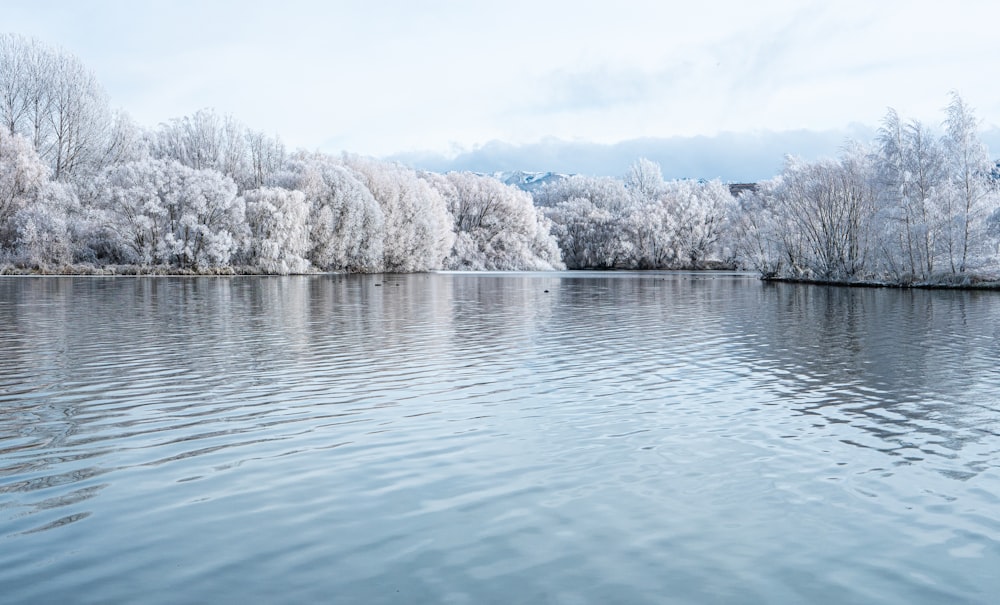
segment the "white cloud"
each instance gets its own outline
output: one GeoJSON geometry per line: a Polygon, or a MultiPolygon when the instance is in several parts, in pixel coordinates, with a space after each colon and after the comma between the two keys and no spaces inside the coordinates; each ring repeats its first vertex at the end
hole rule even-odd
{"type": "Polygon", "coordinates": [[[856,124],[844,129],[824,131],[799,131],[739,133],[727,132],[712,136],[639,138],[607,144],[549,138],[538,142],[520,145],[497,141],[451,154],[421,153],[402,153],[392,158],[416,168],[434,171],[469,170],[477,172],[513,171],[518,170],[542,172],[548,171],[597,176],[622,176],[637,158],[644,157],[660,164],[664,177],[670,179],[699,178],[710,179],[717,178],[732,182],[752,182],[769,178],[779,172],[790,149],[794,154],[809,160],[838,156],[849,141],[868,141],[874,134],[873,129],[856,124]]]}
{"type": "Polygon", "coordinates": [[[790,1],[690,3],[621,0],[615,3],[515,1],[489,3],[448,1],[359,3],[286,0],[280,3],[222,1],[86,2],[32,0],[5,4],[4,28],[66,47],[95,69],[115,101],[148,126],[207,107],[233,115],[257,129],[280,135],[291,147],[338,149],[381,155],[423,149],[441,152],[500,140],[522,145],[551,138],[608,143],[643,137],[709,136],[730,132],[843,129],[853,121],[874,126],[890,105],[904,115],[937,124],[949,90],[957,88],[989,124],[1000,124],[1000,86],[993,78],[992,26],[1000,10],[985,2],[953,2],[947,10],[932,2],[802,2],[790,1]]]}

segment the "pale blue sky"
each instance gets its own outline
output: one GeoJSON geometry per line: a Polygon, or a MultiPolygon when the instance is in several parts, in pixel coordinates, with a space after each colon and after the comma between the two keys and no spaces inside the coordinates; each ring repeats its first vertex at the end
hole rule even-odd
{"type": "Polygon", "coordinates": [[[950,90],[957,89],[989,127],[1000,123],[1000,82],[996,77],[995,27],[1000,13],[994,2],[853,1],[669,2],[506,1],[502,2],[411,1],[104,1],[6,0],[0,28],[40,39],[74,53],[96,72],[115,105],[128,110],[139,123],[149,127],[208,106],[283,139],[288,146],[384,156],[421,150],[453,155],[499,141],[517,146],[555,140],[609,145],[637,138],[665,138],[798,131],[845,131],[859,124],[875,127],[890,105],[902,115],[938,125],[950,90]]]}

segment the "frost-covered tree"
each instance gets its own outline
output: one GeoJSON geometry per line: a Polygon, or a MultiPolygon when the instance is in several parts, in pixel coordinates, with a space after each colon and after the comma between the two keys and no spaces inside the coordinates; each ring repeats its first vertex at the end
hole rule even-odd
{"type": "Polygon", "coordinates": [[[624,178],[625,187],[635,196],[643,200],[656,200],[662,192],[665,185],[662,175],[662,171],[659,164],[645,158],[640,159],[631,164],[624,178]]]}
{"type": "Polygon", "coordinates": [[[944,135],[939,139],[919,121],[905,122],[891,109],[880,126],[872,153],[857,147],[850,148],[839,161],[790,162],[778,179],[761,187],[756,195],[741,197],[737,226],[742,261],[768,275],[834,280],[880,279],[895,283],[938,281],[969,280],[969,272],[992,273],[998,270],[997,243],[1000,239],[1000,200],[992,174],[995,168],[979,138],[974,112],[954,93],[946,114],[944,135]]]}
{"type": "Polygon", "coordinates": [[[383,246],[384,242],[384,215],[378,203],[362,182],[338,160],[324,154],[299,152],[289,160],[286,172],[277,175],[273,181],[280,186],[302,192],[309,207],[308,221],[310,246],[307,257],[316,268],[325,271],[376,272],[384,270],[383,246]]]}
{"type": "Polygon", "coordinates": [[[92,172],[99,168],[107,147],[111,113],[105,93],[93,73],[86,69],[78,59],[63,53],[55,58],[48,86],[50,109],[47,119],[51,128],[49,141],[40,147],[44,155],[50,158],[54,179],[59,180],[84,172],[92,172]]]}
{"type": "Polygon", "coordinates": [[[874,225],[876,211],[870,166],[863,149],[849,149],[840,160],[823,160],[811,163],[789,158],[780,177],[759,187],[756,193],[741,195],[737,220],[739,247],[745,263],[757,268],[766,275],[841,281],[870,277],[874,225]]]}
{"type": "Polygon", "coordinates": [[[146,159],[117,165],[105,171],[96,184],[97,192],[94,197],[104,212],[104,220],[127,251],[131,262],[142,264],[164,264],[184,268],[206,268],[226,265],[246,229],[243,201],[236,194],[236,187],[232,180],[213,170],[194,170],[175,161],[146,159]]]}
{"type": "Polygon", "coordinates": [[[548,183],[534,192],[533,197],[536,206],[544,208],[554,207],[560,203],[573,199],[584,199],[595,205],[613,212],[618,213],[630,203],[630,196],[625,187],[623,180],[611,177],[592,177],[580,175],[574,175],[564,179],[548,183]]]}
{"type": "Polygon", "coordinates": [[[16,213],[25,208],[37,198],[48,177],[49,171],[28,140],[18,134],[12,134],[5,130],[0,130],[0,247],[12,247],[14,233],[10,221],[16,213]]]}
{"type": "Polygon", "coordinates": [[[790,259],[787,254],[790,229],[788,218],[776,207],[777,191],[781,186],[781,176],[757,184],[755,188],[742,192],[737,199],[735,213],[733,237],[736,255],[745,268],[756,270],[764,277],[771,278],[780,276],[790,259]]]}
{"type": "Polygon", "coordinates": [[[978,136],[978,121],[975,117],[973,109],[966,104],[957,93],[953,93],[951,102],[946,110],[945,133],[943,140],[948,172],[948,187],[944,195],[944,244],[952,273],[963,273],[971,266],[976,267],[986,261],[982,257],[988,253],[986,221],[996,206],[996,199],[989,182],[989,176],[993,168],[993,164],[978,136]]]}
{"type": "Polygon", "coordinates": [[[676,266],[678,257],[674,230],[677,218],[673,215],[674,208],[662,190],[655,198],[646,198],[640,195],[630,196],[628,205],[615,214],[612,223],[617,225],[617,234],[611,229],[605,237],[612,239],[604,245],[605,251],[614,253],[609,258],[615,258],[614,266],[621,268],[656,269],[676,266]],[[615,244],[614,238],[622,239],[620,243],[615,244]]]}
{"type": "Polygon", "coordinates": [[[246,177],[243,186],[247,188],[258,188],[270,184],[278,174],[283,171],[288,157],[284,146],[279,139],[270,137],[259,131],[247,130],[246,135],[247,150],[249,154],[249,164],[250,172],[246,177]]]}
{"type": "Polygon", "coordinates": [[[308,255],[310,242],[307,222],[309,211],[304,192],[273,187],[250,190],[243,194],[248,232],[243,261],[248,265],[266,273],[283,274],[305,272],[309,267],[308,255]]]}
{"type": "Polygon", "coordinates": [[[924,125],[917,121],[903,122],[895,111],[890,109],[883,121],[876,138],[875,176],[882,228],[880,252],[886,271],[902,279],[926,279],[934,273],[940,224],[940,205],[946,174],[943,152],[937,138],[930,133],[924,125]]]}
{"type": "Polygon", "coordinates": [[[576,197],[559,203],[554,207],[546,209],[546,214],[553,222],[552,232],[555,236],[561,251],[562,258],[568,269],[584,269],[588,268],[605,269],[621,268],[626,262],[634,256],[632,242],[621,237],[623,227],[620,216],[586,198],[576,197]]]}
{"type": "Polygon", "coordinates": [[[96,173],[107,158],[111,135],[112,116],[105,93],[93,74],[75,57],[61,50],[47,46],[35,40],[14,34],[0,34],[0,123],[8,134],[18,133],[27,139],[50,168],[53,180],[65,180],[96,173]]]}
{"type": "Polygon", "coordinates": [[[150,135],[150,149],[154,158],[173,160],[187,167],[199,170],[215,170],[230,178],[239,185],[241,190],[253,186],[257,186],[248,143],[248,129],[231,116],[223,116],[204,108],[191,115],[171,120],[150,135]]]}
{"type": "Polygon", "coordinates": [[[76,196],[71,186],[56,182],[47,182],[41,188],[33,203],[19,210],[12,219],[13,229],[16,236],[12,257],[19,262],[28,265],[65,265],[74,262],[74,245],[71,222],[75,217],[78,207],[76,196]]]}
{"type": "Polygon", "coordinates": [[[452,247],[454,237],[446,203],[440,192],[431,187],[426,180],[420,179],[415,171],[396,163],[349,155],[344,158],[345,165],[356,174],[380,206],[384,220],[383,266],[385,271],[396,272],[406,272],[436,270],[441,268],[452,247]]]}
{"type": "Polygon", "coordinates": [[[731,257],[731,252],[723,250],[722,241],[729,224],[734,199],[722,182],[675,181],[664,182],[659,164],[643,159],[633,164],[623,179],[596,178],[575,176],[541,189],[536,197],[542,200],[548,216],[552,219],[564,260],[569,268],[636,269],[697,268],[710,257],[731,257]]]}
{"type": "Polygon", "coordinates": [[[139,160],[149,156],[148,141],[143,130],[138,126],[129,114],[121,110],[113,112],[110,123],[107,144],[104,150],[104,156],[99,164],[102,168],[117,164],[139,160]]]}
{"type": "Polygon", "coordinates": [[[633,241],[637,226],[628,222],[635,204],[634,197],[626,188],[622,180],[609,177],[590,177],[577,175],[541,188],[535,195],[536,202],[553,222],[552,232],[556,237],[566,266],[571,269],[595,268],[606,269],[631,267],[635,255],[635,245],[633,241]]]}
{"type": "Polygon", "coordinates": [[[729,257],[720,248],[721,241],[729,227],[729,222],[734,210],[734,200],[728,188],[718,180],[703,182],[682,180],[666,183],[663,198],[664,230],[669,233],[668,241],[672,247],[671,257],[662,257],[663,261],[672,260],[678,265],[698,269],[709,257],[729,257]]]}
{"type": "Polygon", "coordinates": [[[422,175],[442,196],[453,219],[457,237],[452,251],[444,265],[450,269],[493,270],[550,270],[563,267],[556,242],[551,233],[551,224],[541,212],[535,208],[530,195],[491,177],[466,172],[443,175],[422,175]]]}
{"type": "Polygon", "coordinates": [[[861,167],[846,162],[826,160],[814,163],[791,162],[784,171],[782,186],[779,190],[777,199],[780,211],[790,217],[799,237],[796,258],[797,269],[804,272],[805,276],[821,279],[848,280],[861,277],[867,260],[869,237],[868,228],[872,225],[874,211],[861,167]]]}

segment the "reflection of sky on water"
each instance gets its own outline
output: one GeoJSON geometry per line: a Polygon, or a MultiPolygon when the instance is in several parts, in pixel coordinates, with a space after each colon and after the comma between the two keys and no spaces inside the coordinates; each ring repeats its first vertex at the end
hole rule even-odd
{"type": "Polygon", "coordinates": [[[996,465],[996,446],[990,445],[998,433],[1000,369],[997,365],[997,313],[992,292],[915,291],[890,289],[848,289],[777,284],[760,289],[760,299],[746,314],[733,315],[744,351],[755,370],[774,382],[771,388],[787,396],[791,406],[823,423],[849,425],[864,432],[844,438],[846,442],[898,456],[897,464],[932,457],[955,459],[962,448],[982,446],[983,451],[963,455],[962,468],[941,469],[957,479],[996,465]]]}
{"type": "Polygon", "coordinates": [[[161,588],[162,599],[211,601],[275,589],[313,602],[335,592],[375,603],[388,580],[436,602],[454,590],[468,600],[539,600],[544,594],[659,603],[667,593],[683,601],[823,602],[960,602],[995,593],[1000,540],[997,425],[998,349],[994,293],[858,290],[763,284],[744,275],[649,273],[438,274],[280,278],[0,279],[0,533],[12,547],[0,551],[0,585],[16,587],[14,601],[58,601],[90,585],[95,599],[125,602],[137,597],[118,577],[161,588]],[[189,575],[163,574],[180,560],[189,575]]]}

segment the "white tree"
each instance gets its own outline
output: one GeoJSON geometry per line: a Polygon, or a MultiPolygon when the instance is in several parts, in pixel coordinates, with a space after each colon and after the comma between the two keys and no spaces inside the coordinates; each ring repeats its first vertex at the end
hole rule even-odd
{"type": "Polygon", "coordinates": [[[677,209],[666,194],[665,183],[661,183],[653,197],[647,197],[643,194],[636,194],[633,189],[625,204],[616,207],[617,212],[612,212],[612,224],[618,229],[608,229],[604,237],[612,240],[604,245],[607,251],[614,250],[618,253],[608,258],[614,258],[614,266],[622,268],[657,269],[676,266],[678,262],[678,252],[676,248],[675,231],[676,218],[672,213],[677,209]],[[616,238],[622,241],[617,244],[613,243],[616,238]]]}
{"type": "Polygon", "coordinates": [[[302,192],[309,207],[310,245],[308,258],[314,266],[324,271],[377,272],[384,270],[383,248],[384,242],[384,215],[378,203],[360,180],[337,160],[325,154],[299,152],[289,160],[287,171],[276,176],[274,181],[281,186],[302,192]]]}
{"type": "Polygon", "coordinates": [[[512,186],[506,185],[495,178],[466,172],[460,173],[454,172],[444,176],[422,175],[445,199],[457,234],[456,243],[444,266],[451,269],[494,270],[550,270],[563,268],[556,242],[550,232],[551,224],[540,211],[535,208],[530,195],[512,186]]]}
{"type": "Polygon", "coordinates": [[[555,225],[554,229],[566,263],[570,268],[635,268],[644,269],[698,267],[710,256],[720,257],[724,255],[721,244],[735,204],[728,188],[718,181],[704,183],[693,180],[664,182],[659,165],[642,158],[632,165],[622,180],[572,177],[542,189],[538,195],[555,225]]]}
{"type": "Polygon", "coordinates": [[[555,207],[546,209],[546,214],[553,222],[552,232],[557,239],[565,265],[571,269],[586,269],[590,268],[607,269],[620,268],[626,260],[634,257],[632,241],[620,237],[623,227],[620,216],[586,198],[578,197],[559,202],[555,207]]]}
{"type": "Polygon", "coordinates": [[[279,139],[270,137],[261,132],[248,130],[246,134],[247,149],[249,154],[250,173],[244,187],[257,188],[270,184],[276,176],[284,169],[287,156],[284,145],[279,139]]]}
{"type": "Polygon", "coordinates": [[[348,155],[344,159],[345,165],[354,172],[379,204],[384,218],[383,264],[386,271],[399,272],[428,271],[442,268],[455,240],[445,199],[414,171],[399,164],[348,155]]]}
{"type": "Polygon", "coordinates": [[[714,255],[720,261],[722,254],[719,244],[729,226],[728,222],[734,210],[734,200],[728,188],[718,180],[703,182],[684,180],[667,183],[664,195],[668,218],[663,219],[673,248],[673,260],[680,265],[698,269],[705,260],[714,255]]]}
{"type": "Polygon", "coordinates": [[[75,57],[63,51],[46,46],[34,40],[13,34],[0,34],[0,122],[8,133],[17,133],[26,137],[50,168],[54,180],[65,180],[94,173],[100,169],[108,154],[112,116],[105,93],[93,74],[75,57]]]}
{"type": "Polygon", "coordinates": [[[109,129],[107,144],[104,150],[104,157],[97,163],[101,167],[106,167],[111,165],[139,160],[149,155],[148,142],[143,131],[134,121],[128,113],[118,110],[113,113],[109,129]]]}
{"type": "Polygon", "coordinates": [[[978,135],[978,122],[972,109],[953,91],[951,102],[946,110],[945,133],[943,140],[948,166],[949,186],[945,194],[945,246],[952,273],[963,273],[973,264],[979,264],[979,256],[986,253],[986,220],[997,206],[988,181],[993,165],[978,135]]]}
{"type": "Polygon", "coordinates": [[[63,183],[49,182],[43,185],[33,203],[19,210],[12,219],[13,227],[16,234],[14,257],[24,264],[33,265],[65,265],[74,261],[74,245],[70,227],[71,213],[76,209],[77,201],[71,186],[63,183]]]}
{"type": "Polygon", "coordinates": [[[195,170],[173,161],[148,159],[112,166],[102,175],[97,185],[100,193],[96,196],[105,211],[110,228],[130,250],[132,262],[144,264],[162,264],[195,269],[226,265],[246,229],[243,201],[236,194],[236,187],[232,180],[213,170],[195,170]]]}
{"type": "Polygon", "coordinates": [[[734,224],[734,238],[737,256],[743,267],[757,270],[763,277],[770,278],[778,277],[783,274],[789,257],[786,246],[789,229],[785,229],[787,219],[776,207],[777,191],[781,186],[781,176],[759,183],[752,189],[742,192],[737,199],[734,224]]]}
{"type": "Polygon", "coordinates": [[[942,189],[946,176],[944,158],[940,144],[920,122],[912,121],[904,124],[894,110],[890,109],[883,121],[876,137],[875,177],[879,200],[882,232],[881,256],[887,272],[901,279],[926,279],[934,273],[939,229],[939,208],[942,189]]]}
{"type": "Polygon", "coordinates": [[[650,223],[634,212],[637,202],[622,180],[608,177],[589,177],[577,175],[544,187],[535,194],[536,203],[544,208],[546,215],[553,223],[552,232],[556,238],[567,267],[572,269],[593,268],[630,268],[636,264],[635,258],[643,252],[637,252],[636,233],[642,229],[651,229],[650,223]]]}
{"type": "Polygon", "coordinates": [[[215,170],[234,180],[240,192],[273,184],[273,179],[283,170],[287,157],[284,147],[279,140],[270,138],[262,133],[251,130],[231,116],[218,114],[212,110],[202,109],[191,115],[172,120],[148,135],[150,151],[154,158],[174,160],[190,168],[215,170]]]}
{"type": "Polygon", "coordinates": [[[248,191],[244,193],[246,219],[249,231],[244,262],[266,273],[284,274],[305,272],[310,266],[306,257],[309,251],[308,215],[309,208],[303,192],[277,188],[262,188],[248,191]]]}
{"type": "Polygon", "coordinates": [[[826,280],[847,281],[869,277],[871,270],[872,227],[875,222],[875,207],[870,164],[866,159],[868,155],[861,147],[848,150],[840,161],[824,160],[809,164],[790,157],[780,178],[764,184],[753,194],[744,194],[740,199],[741,210],[737,218],[740,247],[745,262],[756,266],[766,275],[826,280]]]}
{"type": "Polygon", "coordinates": [[[46,150],[53,168],[53,178],[58,180],[82,173],[91,174],[101,167],[100,161],[104,158],[108,144],[111,114],[106,95],[94,76],[76,57],[63,54],[55,58],[52,74],[49,81],[50,109],[48,119],[51,130],[51,140],[46,150]]]}
{"type": "Polygon", "coordinates": [[[808,164],[791,164],[785,170],[779,202],[801,235],[800,267],[808,272],[808,276],[825,280],[851,280],[862,276],[869,254],[869,227],[873,224],[874,207],[867,191],[866,176],[858,166],[831,160],[808,164]]]}
{"type": "Polygon", "coordinates": [[[624,181],[626,188],[634,195],[643,200],[654,200],[658,198],[665,186],[660,165],[645,158],[640,158],[631,165],[625,176],[624,181]]]}
{"type": "Polygon", "coordinates": [[[554,207],[560,203],[573,199],[584,199],[597,206],[620,215],[630,204],[630,194],[626,189],[623,180],[611,177],[592,177],[580,175],[574,175],[565,179],[549,183],[534,192],[533,197],[535,205],[539,207],[554,207]]]}
{"type": "Polygon", "coordinates": [[[12,220],[17,213],[28,207],[37,199],[48,178],[49,171],[45,164],[39,157],[28,140],[17,134],[12,134],[4,130],[0,130],[0,248],[14,248],[17,232],[12,220]]]}

